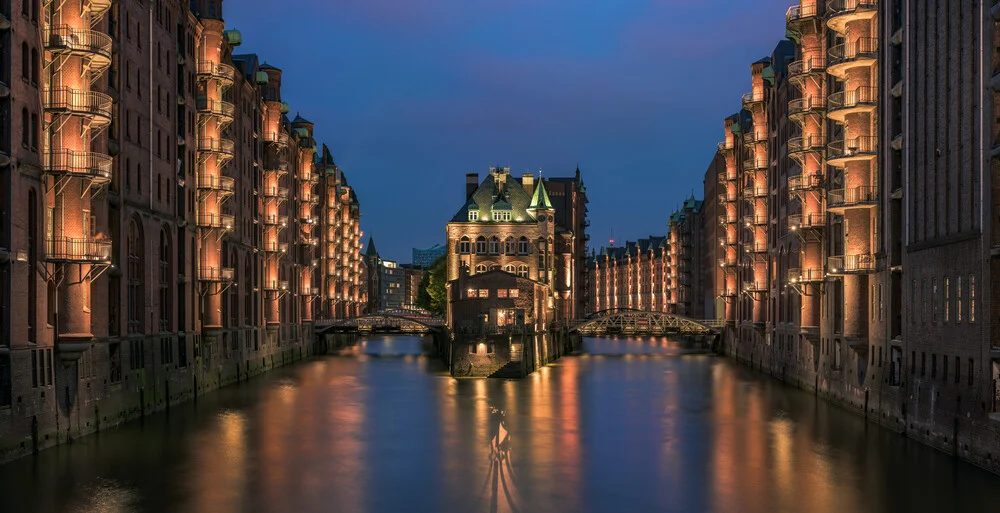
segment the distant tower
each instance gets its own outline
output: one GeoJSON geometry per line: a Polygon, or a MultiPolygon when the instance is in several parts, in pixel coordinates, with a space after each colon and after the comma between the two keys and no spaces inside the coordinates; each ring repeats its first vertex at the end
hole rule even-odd
{"type": "Polygon", "coordinates": [[[364,259],[367,269],[367,294],[368,292],[366,313],[374,313],[378,311],[381,303],[381,270],[382,262],[374,243],[372,235],[370,237],[366,249],[364,259]]]}

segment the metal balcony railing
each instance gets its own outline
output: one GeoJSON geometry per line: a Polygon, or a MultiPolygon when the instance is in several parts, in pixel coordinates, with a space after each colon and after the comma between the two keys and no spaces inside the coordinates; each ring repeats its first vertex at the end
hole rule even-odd
{"type": "Polygon", "coordinates": [[[720,225],[732,224],[736,222],[736,215],[730,215],[727,213],[723,213],[719,215],[719,221],[720,225]]]}
{"type": "Polygon", "coordinates": [[[720,267],[726,268],[727,267],[733,267],[737,265],[737,260],[735,256],[730,257],[729,255],[725,257],[719,258],[718,262],[720,267]]]}
{"type": "Polygon", "coordinates": [[[207,282],[225,282],[232,281],[234,276],[234,269],[229,267],[200,267],[198,274],[199,280],[207,282]]]}
{"type": "Polygon", "coordinates": [[[232,230],[234,225],[234,216],[227,214],[203,213],[199,213],[197,219],[199,227],[228,230],[232,230]]]}
{"type": "Polygon", "coordinates": [[[272,253],[287,254],[288,252],[288,244],[281,242],[265,242],[262,249],[266,252],[272,253]]]}
{"type": "Polygon", "coordinates": [[[830,94],[828,98],[828,102],[829,110],[831,114],[837,111],[847,109],[854,109],[863,106],[875,106],[878,99],[878,93],[876,88],[866,86],[847,91],[842,91],[830,94]]]}
{"type": "Polygon", "coordinates": [[[744,243],[744,251],[747,253],[768,253],[768,246],[766,240],[756,240],[755,240],[744,243]]]}
{"type": "Polygon", "coordinates": [[[199,113],[220,117],[231,122],[235,113],[235,107],[232,103],[220,100],[211,100],[204,98],[199,98],[197,102],[197,109],[199,113]]]}
{"type": "Polygon", "coordinates": [[[839,66],[863,59],[873,59],[877,58],[879,43],[878,38],[867,37],[863,37],[853,41],[831,46],[828,52],[828,69],[832,74],[834,66],[839,66]]]}
{"type": "Polygon", "coordinates": [[[826,108],[826,102],[822,97],[814,96],[794,99],[789,101],[788,110],[789,117],[797,115],[822,111],[826,108]]]}
{"type": "Polygon", "coordinates": [[[824,179],[823,175],[817,174],[809,174],[801,175],[802,174],[788,177],[788,188],[791,193],[816,190],[820,189],[823,185],[824,179]]]}
{"type": "Polygon", "coordinates": [[[854,138],[832,141],[828,144],[828,160],[832,165],[835,161],[846,160],[852,160],[859,158],[873,157],[877,154],[878,146],[878,136],[862,136],[854,138]]]}
{"type": "Polygon", "coordinates": [[[827,205],[828,209],[838,209],[849,208],[853,206],[857,206],[875,204],[878,199],[878,191],[877,187],[869,186],[861,186],[851,188],[830,190],[827,195],[827,205]]]}
{"type": "Polygon", "coordinates": [[[718,198],[719,203],[727,203],[736,201],[737,196],[735,190],[731,191],[720,192],[718,198]]]}
{"type": "Polygon", "coordinates": [[[768,196],[768,191],[766,187],[754,184],[751,184],[744,188],[743,192],[743,196],[745,200],[754,200],[768,196]]]}
{"type": "Polygon", "coordinates": [[[719,183],[722,183],[736,180],[736,173],[730,173],[727,171],[722,171],[718,173],[718,179],[719,183]]]}
{"type": "Polygon", "coordinates": [[[861,11],[873,11],[878,9],[878,0],[828,0],[827,5],[827,14],[830,18],[841,16],[849,16],[857,13],[861,11]]]}
{"type": "Polygon", "coordinates": [[[56,54],[62,53],[83,54],[92,56],[103,60],[109,65],[112,57],[113,42],[111,37],[104,33],[94,30],[74,28],[66,25],[60,25],[48,28],[45,33],[45,49],[56,54]]]}
{"type": "Polygon", "coordinates": [[[730,245],[735,245],[737,240],[733,237],[728,237],[722,236],[724,237],[718,237],[719,244],[722,248],[723,247],[730,245]]]}
{"type": "Polygon", "coordinates": [[[876,267],[876,259],[874,255],[870,254],[852,254],[854,255],[833,256],[829,257],[827,261],[828,272],[833,275],[854,274],[867,274],[875,271],[876,267]]]}
{"type": "Polygon", "coordinates": [[[266,187],[263,191],[264,197],[269,198],[277,198],[283,200],[287,200],[288,196],[288,189],[285,187],[266,187]]]}
{"type": "Polygon", "coordinates": [[[763,226],[767,224],[767,216],[758,214],[748,214],[743,217],[745,227],[763,226]]]}
{"type": "Polygon", "coordinates": [[[797,214],[789,215],[788,218],[789,229],[792,231],[800,230],[821,228],[826,225],[826,215],[818,213],[810,213],[808,214],[797,214]]]}
{"type": "Polygon", "coordinates": [[[114,102],[110,95],[98,92],[77,90],[67,87],[58,87],[45,90],[43,94],[44,102],[44,108],[49,111],[93,118],[99,118],[106,123],[111,123],[114,102]]]}
{"type": "Polygon", "coordinates": [[[234,67],[225,63],[216,63],[209,61],[203,61],[198,63],[197,73],[200,77],[216,79],[228,83],[232,83],[235,79],[236,71],[234,67]]]}
{"type": "Polygon", "coordinates": [[[275,165],[265,167],[264,171],[267,175],[267,173],[273,173],[279,177],[288,174],[288,166],[287,162],[282,162],[275,165]]]}
{"type": "Polygon", "coordinates": [[[262,136],[263,141],[269,143],[275,144],[279,146],[287,146],[289,142],[289,135],[284,132],[265,132],[262,136]]]}
{"type": "Polygon", "coordinates": [[[815,73],[822,72],[826,67],[826,62],[824,58],[820,57],[814,57],[795,61],[789,64],[788,69],[789,77],[799,77],[815,73]]]}
{"type": "Polygon", "coordinates": [[[719,152],[723,152],[728,150],[732,150],[734,148],[734,144],[732,140],[728,139],[718,143],[717,148],[719,152]]]}
{"type": "Polygon", "coordinates": [[[93,263],[97,264],[110,262],[111,258],[112,242],[108,240],[97,240],[89,238],[54,237],[46,239],[46,260],[51,261],[82,263],[93,263]]]}
{"type": "Polygon", "coordinates": [[[761,143],[767,143],[767,132],[755,131],[751,130],[743,135],[743,141],[745,146],[761,143]]]}
{"type": "Polygon", "coordinates": [[[792,284],[805,283],[813,283],[823,281],[825,276],[823,270],[819,268],[792,268],[788,270],[788,283],[792,284]]]}
{"type": "Polygon", "coordinates": [[[766,292],[769,288],[767,282],[763,281],[743,281],[743,288],[744,292],[755,293],[766,292]]]}
{"type": "Polygon", "coordinates": [[[198,150],[201,152],[221,154],[222,155],[232,157],[235,153],[234,142],[227,139],[201,138],[198,143],[198,150]]]}
{"type": "Polygon", "coordinates": [[[103,153],[89,152],[78,152],[71,150],[57,150],[44,153],[44,169],[48,174],[68,175],[91,179],[95,183],[106,183],[111,180],[112,172],[112,157],[103,153]]]}
{"type": "Polygon", "coordinates": [[[744,107],[753,106],[763,102],[765,98],[764,97],[763,91],[753,91],[742,94],[742,104],[744,107]]]}
{"type": "Polygon", "coordinates": [[[282,215],[268,215],[264,217],[264,224],[267,226],[275,226],[283,228],[288,226],[288,216],[282,215]]]}
{"type": "Polygon", "coordinates": [[[199,174],[197,188],[205,190],[210,190],[229,194],[233,194],[235,190],[235,178],[221,175],[199,174]]]}
{"type": "Polygon", "coordinates": [[[812,152],[822,152],[825,148],[825,137],[818,135],[807,135],[805,136],[789,138],[787,145],[788,156],[792,158],[803,158],[803,153],[812,152]]]}
{"type": "Polygon", "coordinates": [[[808,20],[816,18],[819,14],[816,4],[803,6],[797,5],[791,6],[786,12],[786,25],[791,25],[808,20]]]}
{"type": "Polygon", "coordinates": [[[763,158],[757,158],[751,157],[743,160],[743,168],[744,172],[753,172],[758,170],[767,169],[768,165],[767,160],[763,158]]]}

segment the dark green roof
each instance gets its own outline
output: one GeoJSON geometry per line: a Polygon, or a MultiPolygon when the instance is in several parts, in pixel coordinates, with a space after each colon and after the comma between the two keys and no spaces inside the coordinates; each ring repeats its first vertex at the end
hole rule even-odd
{"type": "MultiPolygon", "coordinates": [[[[528,210],[531,200],[521,184],[507,173],[504,184],[499,183],[496,171],[491,171],[451,220],[451,222],[469,222],[469,210],[479,210],[479,222],[491,222],[494,206],[498,204],[500,208],[506,209],[508,205],[511,212],[511,222],[535,222],[535,216],[528,210]]],[[[498,172],[503,173],[503,169],[498,172]]]]}
{"type": "Polygon", "coordinates": [[[366,248],[365,256],[371,256],[378,257],[378,253],[371,234],[366,248]]]}
{"type": "Polygon", "coordinates": [[[535,190],[530,203],[529,210],[552,210],[553,208],[550,200],[544,185],[544,181],[539,177],[535,190]]]}

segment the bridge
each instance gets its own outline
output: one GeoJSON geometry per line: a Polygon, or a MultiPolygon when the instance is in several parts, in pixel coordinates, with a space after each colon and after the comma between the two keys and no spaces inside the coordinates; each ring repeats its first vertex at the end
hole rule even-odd
{"type": "Polygon", "coordinates": [[[444,319],[432,315],[428,312],[420,310],[407,309],[403,310],[386,310],[370,314],[344,319],[328,321],[321,321],[314,323],[315,334],[356,332],[361,333],[396,333],[423,334],[439,332],[445,325],[444,319]]]}
{"type": "Polygon", "coordinates": [[[618,308],[596,312],[587,317],[583,322],[570,329],[570,332],[576,332],[582,335],[676,335],[713,336],[718,333],[720,325],[718,321],[707,321],[695,320],[684,316],[660,312],[645,311],[627,308],[618,308]]]}

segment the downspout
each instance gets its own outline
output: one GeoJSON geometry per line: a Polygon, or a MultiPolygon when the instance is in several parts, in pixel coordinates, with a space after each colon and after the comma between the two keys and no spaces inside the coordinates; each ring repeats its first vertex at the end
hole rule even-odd
{"type": "Polygon", "coordinates": [[[149,147],[148,173],[149,195],[149,209],[153,211],[153,153],[152,155],[153,143],[152,139],[153,133],[153,100],[152,96],[153,86],[153,7],[152,2],[148,2],[149,17],[148,42],[149,66],[149,86],[147,92],[149,107],[148,131],[149,133],[148,141],[149,147]]]}

